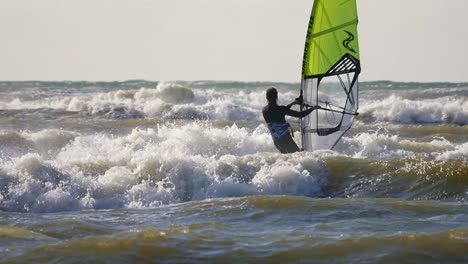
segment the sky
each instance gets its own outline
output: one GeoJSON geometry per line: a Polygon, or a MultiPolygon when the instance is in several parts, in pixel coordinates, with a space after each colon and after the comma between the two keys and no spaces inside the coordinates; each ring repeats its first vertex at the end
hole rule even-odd
{"type": "MultiPolygon", "coordinates": [[[[62,0],[0,0],[0,80],[59,80],[117,81],[139,79],[166,81],[173,80],[214,80],[299,82],[306,31],[313,0],[62,0]]],[[[362,70],[361,81],[383,80],[427,82],[435,81],[468,82],[468,29],[467,0],[357,0],[359,19],[358,28],[362,70]]]]}

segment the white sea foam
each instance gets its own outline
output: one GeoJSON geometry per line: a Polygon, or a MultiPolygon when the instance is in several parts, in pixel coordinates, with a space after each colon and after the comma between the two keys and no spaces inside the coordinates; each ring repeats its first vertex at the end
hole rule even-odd
{"type": "MultiPolygon", "coordinates": [[[[127,134],[119,135],[97,134],[85,135],[57,130],[48,130],[37,132],[22,132],[17,134],[32,145],[30,152],[4,157],[0,160],[0,206],[2,210],[44,212],[68,210],[132,207],[137,208],[217,197],[231,197],[261,194],[276,194],[319,196],[326,183],[329,172],[325,162],[339,154],[332,151],[322,151],[284,155],[278,153],[265,126],[261,125],[252,130],[233,126],[221,128],[211,126],[209,122],[196,122],[180,126],[174,125],[161,125],[155,128],[142,129],[136,128],[127,134]]],[[[456,144],[438,137],[428,142],[419,142],[389,134],[384,131],[360,133],[352,137],[344,137],[337,150],[342,155],[362,159],[397,159],[420,155],[433,159],[442,159],[467,158],[467,144],[456,144]]]]}
{"type": "MultiPolygon", "coordinates": [[[[154,88],[144,88],[129,90],[114,90],[103,92],[90,93],[89,89],[82,93],[78,90],[74,93],[53,93],[49,96],[31,97],[26,96],[5,100],[0,99],[0,109],[14,110],[37,109],[51,109],[76,112],[93,115],[105,115],[117,118],[136,118],[183,119],[246,121],[262,121],[261,109],[266,102],[263,89],[238,88],[234,89],[199,88],[191,88],[190,83],[184,84],[169,82],[161,82],[154,88]]],[[[375,91],[364,91],[361,99],[360,113],[363,121],[367,123],[366,117],[372,117],[371,121],[388,122],[407,124],[436,123],[443,123],[464,125],[468,124],[468,102],[465,96],[461,95],[467,88],[438,89],[432,89],[409,90],[405,93],[411,94],[416,93],[411,99],[395,94],[395,90],[384,90],[375,97],[375,91]],[[421,93],[429,95],[424,97],[421,93]],[[444,97],[439,96],[443,92],[444,97]]],[[[297,90],[280,90],[279,104],[287,104],[297,97],[297,90]]]]}
{"type": "Polygon", "coordinates": [[[0,156],[11,157],[20,156],[28,153],[35,152],[40,153],[45,156],[56,154],[59,150],[73,140],[77,134],[72,132],[55,129],[47,129],[36,132],[21,131],[19,132],[8,130],[0,131],[0,156]]]}
{"type": "MultiPolygon", "coordinates": [[[[293,155],[280,155],[275,149],[265,126],[260,126],[252,131],[234,126],[222,128],[215,128],[203,123],[194,123],[180,127],[173,125],[161,126],[154,129],[135,129],[127,135],[117,136],[99,134],[91,135],[74,135],[67,145],[55,144],[55,150],[47,154],[42,152],[31,153],[1,161],[0,166],[2,196],[0,200],[1,210],[46,212],[95,208],[144,207],[184,201],[198,200],[214,197],[227,197],[260,194],[285,194],[315,196],[319,194],[325,183],[328,173],[323,161],[315,153],[297,153],[293,155]]],[[[39,142],[44,142],[40,133],[28,136],[39,142]]],[[[54,132],[56,137],[63,139],[63,136],[54,132]]]]}
{"type": "Polygon", "coordinates": [[[429,142],[420,142],[408,139],[402,139],[397,135],[393,135],[386,132],[374,131],[370,131],[368,132],[360,133],[351,138],[346,136],[344,137],[335,150],[340,153],[344,153],[355,158],[385,159],[410,157],[416,155],[421,155],[433,158],[438,157],[444,153],[451,153],[456,150],[463,147],[453,143],[443,138],[438,137],[429,142]]]}
{"type": "Polygon", "coordinates": [[[455,146],[453,150],[449,150],[442,153],[443,154],[438,155],[437,159],[441,160],[458,159],[462,159],[466,161],[468,161],[468,143],[466,143],[459,145],[455,146]]]}
{"type": "Polygon", "coordinates": [[[405,124],[432,123],[444,123],[465,125],[468,124],[468,100],[463,97],[446,97],[434,99],[422,100],[412,100],[404,99],[396,95],[392,95],[381,101],[372,101],[362,105],[360,111],[363,114],[372,116],[378,121],[386,121],[397,122],[405,124]]]}
{"type": "Polygon", "coordinates": [[[374,133],[361,133],[353,138],[349,138],[345,137],[340,147],[342,151],[354,156],[356,158],[374,158],[378,159],[383,158],[388,158],[396,156],[401,157],[411,154],[401,149],[400,141],[397,135],[380,134],[376,132],[374,133]]]}
{"type": "Polygon", "coordinates": [[[102,114],[122,118],[146,117],[155,118],[183,119],[238,120],[258,120],[261,116],[259,109],[265,101],[263,92],[229,91],[203,90],[196,90],[174,83],[159,83],[155,89],[142,88],[138,90],[118,90],[104,93],[61,96],[57,96],[49,98],[41,98],[21,101],[18,97],[12,101],[0,101],[0,109],[14,110],[31,109],[55,109],[67,111],[87,113],[93,115],[102,114]]]}

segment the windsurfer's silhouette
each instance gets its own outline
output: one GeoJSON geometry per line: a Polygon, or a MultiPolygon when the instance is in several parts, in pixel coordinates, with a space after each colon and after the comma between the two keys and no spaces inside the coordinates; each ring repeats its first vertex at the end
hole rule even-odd
{"type": "Polygon", "coordinates": [[[273,87],[266,90],[266,97],[268,104],[263,109],[263,116],[267,124],[273,139],[275,145],[281,153],[291,153],[301,151],[294,141],[289,130],[289,125],[285,119],[286,115],[299,118],[302,118],[308,115],[314,110],[319,109],[318,105],[299,112],[290,109],[295,104],[302,104],[302,96],[298,98],[293,102],[286,106],[281,106],[277,104],[278,94],[277,90],[273,87]]]}

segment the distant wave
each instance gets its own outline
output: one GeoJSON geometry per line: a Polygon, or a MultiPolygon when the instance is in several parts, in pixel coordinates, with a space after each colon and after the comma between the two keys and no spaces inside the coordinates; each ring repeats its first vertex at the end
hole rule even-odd
{"type": "MultiPolygon", "coordinates": [[[[137,81],[130,81],[121,83],[107,83],[108,87],[103,90],[91,87],[91,83],[78,83],[76,90],[63,87],[56,83],[57,87],[44,90],[36,88],[26,93],[21,88],[8,92],[4,91],[0,103],[0,110],[4,110],[0,115],[9,116],[8,110],[12,111],[10,115],[19,115],[21,110],[27,115],[32,115],[31,111],[58,116],[74,112],[83,115],[91,115],[117,119],[154,118],[165,120],[177,119],[192,120],[217,120],[262,122],[261,110],[265,102],[264,89],[274,83],[254,83],[202,81],[196,82],[161,82],[153,87],[139,87],[143,85],[155,84],[137,81]],[[250,84],[254,89],[243,87],[250,84]]],[[[377,91],[367,90],[362,93],[358,120],[369,123],[380,122],[392,122],[406,124],[440,123],[464,125],[468,124],[468,106],[465,96],[468,90],[464,88],[432,88],[428,89],[406,90],[400,94],[392,90],[383,90],[377,91]]],[[[298,94],[296,89],[282,88],[281,93],[280,104],[286,104],[294,100],[298,94]]],[[[339,92],[341,88],[338,84],[326,84],[335,89],[339,92]]]]}
{"type": "MultiPolygon", "coordinates": [[[[93,82],[91,81],[0,81],[0,92],[6,89],[31,88],[87,88],[91,87],[100,88],[125,89],[136,89],[144,87],[155,87],[162,81],[134,80],[128,80],[126,81],[112,81],[108,82],[102,81],[93,82]]],[[[296,89],[300,88],[300,82],[280,82],[262,81],[254,82],[232,81],[213,81],[209,80],[189,81],[180,81],[174,80],[173,83],[177,83],[195,88],[214,88],[227,89],[262,88],[274,86],[286,89],[296,89]]],[[[360,89],[402,89],[425,88],[468,88],[468,82],[404,82],[381,80],[383,81],[366,81],[360,82],[360,89]]]]}
{"type": "Polygon", "coordinates": [[[91,87],[100,88],[125,89],[137,89],[143,87],[154,87],[159,83],[155,81],[138,80],[116,81],[107,82],[101,81],[94,82],[90,81],[33,81],[0,81],[0,91],[16,89],[21,88],[21,89],[34,88],[45,88],[43,89],[52,88],[87,88],[91,87]]]}
{"type": "Polygon", "coordinates": [[[94,115],[105,115],[112,118],[144,118],[144,117],[165,119],[212,120],[259,120],[261,106],[264,102],[263,92],[253,92],[233,91],[228,93],[214,89],[203,90],[190,88],[177,83],[159,83],[156,87],[121,90],[122,89],[101,92],[61,94],[54,96],[37,96],[31,97],[27,93],[19,95],[15,93],[4,100],[0,100],[0,109],[9,110],[24,110],[35,109],[46,112],[49,108],[94,115]]]}
{"type": "Polygon", "coordinates": [[[408,124],[441,123],[464,125],[468,125],[468,100],[463,97],[454,96],[420,100],[411,100],[403,98],[398,95],[393,94],[381,100],[378,100],[370,102],[364,103],[360,109],[363,118],[371,116],[377,121],[387,121],[408,124]]]}
{"type": "Polygon", "coordinates": [[[424,88],[468,88],[468,82],[406,82],[384,81],[369,81],[367,82],[360,82],[360,87],[366,89],[384,89],[388,88],[397,89],[401,89],[424,88]]]}

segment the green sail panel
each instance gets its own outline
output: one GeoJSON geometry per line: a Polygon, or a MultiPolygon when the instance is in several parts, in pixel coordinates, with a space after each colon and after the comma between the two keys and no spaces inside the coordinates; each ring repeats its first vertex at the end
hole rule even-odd
{"type": "Polygon", "coordinates": [[[351,55],[355,60],[360,61],[359,52],[357,28],[358,18],[357,13],[356,0],[315,0],[314,3],[307,33],[304,55],[302,74],[302,79],[313,76],[326,74],[345,54],[351,55]]]}
{"type": "Polygon", "coordinates": [[[350,129],[357,114],[359,94],[358,77],[360,73],[360,63],[357,26],[358,22],[356,0],[315,0],[307,32],[302,71],[301,93],[303,100],[302,109],[312,106],[321,106],[306,117],[301,119],[301,138],[302,148],[306,151],[312,151],[320,149],[333,149],[345,133],[350,129]]]}

